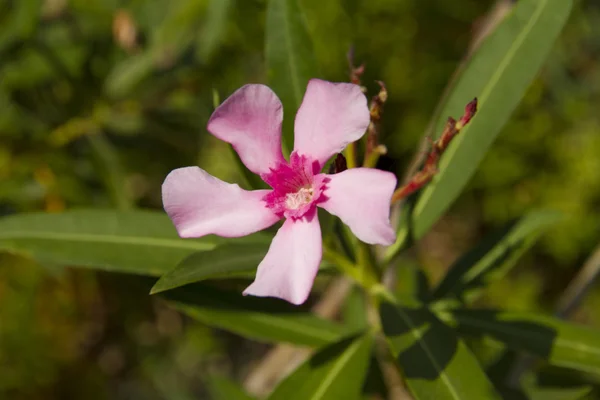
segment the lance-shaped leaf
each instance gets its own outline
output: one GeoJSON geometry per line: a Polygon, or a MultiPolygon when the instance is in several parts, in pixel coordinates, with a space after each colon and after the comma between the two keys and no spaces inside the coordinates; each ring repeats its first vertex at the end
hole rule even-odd
{"type": "Polygon", "coordinates": [[[475,247],[461,257],[454,263],[445,277],[433,292],[432,298],[436,300],[447,297],[472,300],[490,281],[498,279],[505,275],[525,251],[533,245],[543,230],[560,220],[562,214],[552,211],[535,211],[524,217],[510,222],[503,228],[487,237],[475,247]]]}
{"type": "Polygon", "coordinates": [[[0,219],[0,249],[26,254],[42,261],[121,272],[155,276],[165,273],[183,259],[193,253],[212,249],[224,239],[216,238],[205,238],[197,240],[185,240],[179,238],[171,222],[165,214],[159,212],[139,211],[84,210],[53,214],[35,213],[10,216],[0,219]]]}
{"type": "Polygon", "coordinates": [[[236,382],[224,377],[212,377],[208,379],[208,387],[212,400],[254,400],[254,398],[245,392],[236,382]]]}
{"type": "Polygon", "coordinates": [[[293,146],[293,127],[294,117],[302,101],[309,79],[317,77],[317,66],[312,43],[307,28],[304,15],[299,7],[298,0],[269,0],[266,21],[266,38],[265,45],[267,69],[269,86],[275,91],[282,101],[284,108],[283,143],[287,150],[291,150],[293,146]]]}
{"type": "Polygon", "coordinates": [[[347,338],[324,348],[315,354],[282,382],[269,397],[268,400],[317,400],[340,399],[358,399],[360,395],[367,370],[368,370],[372,344],[372,337],[368,334],[347,338]]]}
{"type": "Polygon", "coordinates": [[[587,395],[591,392],[592,388],[590,387],[562,388],[540,388],[531,386],[523,389],[501,388],[500,391],[505,399],[516,400],[581,400],[588,399],[587,395]]]}
{"type": "Polygon", "coordinates": [[[379,309],[384,332],[415,400],[499,399],[498,395],[474,356],[467,347],[456,335],[454,331],[439,320],[426,308],[402,307],[389,302],[383,302],[379,309]]]}
{"type": "Polygon", "coordinates": [[[429,186],[425,188],[415,206],[412,221],[413,235],[419,239],[447,209],[458,196],[471,177],[493,141],[517,105],[541,66],[568,17],[572,6],[572,0],[521,0],[516,3],[512,12],[484,42],[465,69],[443,108],[436,126],[436,135],[440,134],[448,116],[461,116],[464,106],[476,96],[479,100],[478,113],[452,142],[440,160],[439,171],[429,186]]]}
{"type": "Polygon", "coordinates": [[[209,279],[223,279],[241,277],[253,277],[259,264],[269,249],[269,240],[262,243],[251,244],[245,243],[230,243],[219,246],[212,250],[195,253],[186,258],[173,269],[166,273],[153,287],[151,293],[154,294],[191,283],[209,279]]]}
{"type": "Polygon", "coordinates": [[[570,368],[593,373],[600,374],[600,331],[566,322],[557,319],[536,314],[519,312],[507,312],[491,310],[470,310],[462,309],[452,311],[452,316],[457,322],[459,331],[465,334],[476,335],[485,335],[503,343],[513,349],[522,350],[544,359],[551,365],[570,368]]]}
{"type": "Polygon", "coordinates": [[[165,292],[162,296],[171,302],[173,306],[191,317],[209,325],[228,330],[247,337],[266,342],[286,342],[300,345],[319,346],[338,340],[347,330],[335,323],[317,317],[304,308],[295,306],[277,299],[248,296],[243,296],[240,291],[220,289],[205,283],[196,283],[185,287],[165,292]]]}
{"type": "Polygon", "coordinates": [[[229,13],[234,4],[234,0],[211,0],[209,4],[203,28],[197,44],[197,53],[202,63],[207,64],[225,36],[229,13]]]}
{"type": "MultiPolygon", "coordinates": [[[[219,244],[215,249],[196,252],[183,259],[176,267],[164,274],[151,290],[151,295],[164,291],[196,282],[213,279],[247,278],[251,279],[255,277],[258,266],[265,256],[272,240],[270,236],[262,234],[256,234],[238,242],[236,237],[235,242],[219,244]]],[[[320,272],[332,272],[334,266],[326,261],[321,261],[320,272]]]]}

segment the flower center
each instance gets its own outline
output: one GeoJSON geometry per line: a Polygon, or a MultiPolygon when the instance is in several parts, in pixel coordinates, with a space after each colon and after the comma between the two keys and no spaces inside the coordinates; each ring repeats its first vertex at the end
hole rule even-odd
{"type": "Polygon", "coordinates": [[[314,207],[315,202],[319,200],[323,190],[323,180],[322,175],[319,175],[319,165],[308,157],[299,155],[295,152],[291,154],[290,163],[280,164],[277,168],[271,169],[270,173],[261,175],[264,181],[274,189],[263,198],[268,207],[276,213],[286,217],[300,218],[314,207]]]}
{"type": "Polygon", "coordinates": [[[312,202],[313,195],[314,191],[312,187],[304,187],[294,193],[286,193],[285,203],[286,207],[291,210],[296,210],[303,206],[312,202]]]}

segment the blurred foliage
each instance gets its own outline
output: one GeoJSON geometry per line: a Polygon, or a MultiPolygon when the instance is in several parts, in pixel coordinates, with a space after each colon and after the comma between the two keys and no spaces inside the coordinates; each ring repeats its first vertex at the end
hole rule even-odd
{"type": "MultiPolygon", "coordinates": [[[[213,90],[223,98],[244,83],[266,81],[264,53],[265,0],[176,0],[165,2],[102,0],[0,0],[0,214],[39,210],[54,212],[76,207],[161,208],[160,183],[172,168],[197,164],[224,180],[243,182],[227,145],[212,138],[203,128],[213,108],[213,90]]],[[[0,258],[0,397],[14,399],[104,398],[187,399],[205,395],[208,376],[216,372],[241,377],[251,358],[262,352],[263,347],[191,322],[148,295],[149,288],[133,279],[39,265],[4,254],[0,258]]],[[[435,281],[453,260],[488,230],[541,205],[565,211],[568,219],[550,232],[521,263],[530,266],[493,285],[481,302],[521,310],[547,309],[599,239],[600,167],[600,117],[597,112],[600,83],[600,7],[592,0],[581,0],[546,65],[484,161],[474,179],[446,218],[416,247],[418,258],[435,281]]],[[[346,51],[354,45],[356,60],[367,64],[364,82],[373,89],[376,79],[385,81],[390,95],[384,115],[383,138],[391,152],[380,165],[401,173],[409,163],[448,80],[465,53],[478,22],[494,2],[490,0],[329,0],[300,0],[314,44],[321,78],[337,81],[347,80],[346,51]]],[[[600,327],[599,291],[592,293],[577,317],[600,327]]]]}

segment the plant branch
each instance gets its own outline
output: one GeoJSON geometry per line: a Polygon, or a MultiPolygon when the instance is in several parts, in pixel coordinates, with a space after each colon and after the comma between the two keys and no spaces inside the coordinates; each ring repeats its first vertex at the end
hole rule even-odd
{"type": "Polygon", "coordinates": [[[477,100],[475,97],[465,108],[463,116],[457,121],[451,117],[448,119],[443,132],[439,139],[432,143],[432,147],[421,170],[414,174],[411,179],[407,183],[396,190],[392,197],[392,204],[400,201],[421,188],[430,181],[437,172],[440,158],[447,148],[450,143],[466,125],[470,122],[477,110],[477,100]]]}

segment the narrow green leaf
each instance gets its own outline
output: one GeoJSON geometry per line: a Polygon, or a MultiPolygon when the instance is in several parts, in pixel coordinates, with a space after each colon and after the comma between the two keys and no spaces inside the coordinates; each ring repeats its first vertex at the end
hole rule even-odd
{"type": "Polygon", "coordinates": [[[472,300],[490,281],[498,279],[505,275],[525,251],[533,245],[543,230],[561,219],[561,214],[553,211],[535,211],[524,217],[512,221],[501,229],[487,237],[475,247],[458,259],[449,270],[449,272],[436,288],[431,297],[436,300],[447,297],[472,300]]]}
{"type": "Polygon", "coordinates": [[[276,299],[244,296],[238,291],[219,289],[205,283],[197,283],[160,294],[172,302],[172,306],[191,317],[209,325],[219,327],[256,340],[267,342],[287,342],[300,345],[319,346],[330,343],[339,339],[346,329],[338,324],[316,317],[307,310],[276,299]]]}
{"type": "Polygon", "coordinates": [[[591,392],[592,388],[590,387],[562,388],[546,388],[528,387],[524,389],[515,389],[502,387],[500,390],[505,399],[516,400],[583,400],[591,392]]]}
{"type": "Polygon", "coordinates": [[[104,182],[106,188],[111,198],[113,206],[121,210],[129,210],[134,206],[129,187],[126,183],[125,176],[119,156],[114,147],[106,137],[100,133],[88,135],[87,138],[98,168],[97,168],[104,182]]]}
{"type": "Polygon", "coordinates": [[[455,332],[440,321],[426,308],[410,308],[384,302],[379,309],[384,332],[387,337],[393,353],[402,370],[408,386],[416,400],[499,399],[498,395],[474,356],[463,342],[455,336],[455,332]]]}
{"type": "Polygon", "coordinates": [[[174,268],[161,277],[151,290],[152,294],[171,289],[191,283],[209,279],[224,279],[236,277],[254,276],[257,267],[266,254],[270,244],[269,239],[263,242],[251,244],[245,243],[234,243],[224,244],[212,250],[195,253],[186,258],[174,268]]]}
{"type": "Polygon", "coordinates": [[[212,400],[254,400],[254,398],[246,393],[238,384],[230,379],[222,377],[211,377],[208,381],[208,386],[211,397],[212,400]]]}
{"type": "Polygon", "coordinates": [[[135,89],[143,81],[151,75],[154,71],[155,57],[154,52],[147,51],[142,53],[135,55],[129,57],[116,64],[107,77],[104,84],[104,89],[109,97],[120,98],[125,96],[135,89]]]}
{"type": "Polygon", "coordinates": [[[311,39],[308,33],[304,15],[301,10],[297,0],[269,0],[266,21],[266,36],[265,45],[268,80],[269,84],[281,99],[284,107],[284,116],[283,137],[284,147],[290,150],[293,146],[293,128],[294,116],[302,101],[309,79],[317,76],[317,65],[311,39]]]}
{"type": "Polygon", "coordinates": [[[479,97],[479,110],[476,116],[452,142],[440,161],[438,174],[422,193],[415,207],[412,220],[414,238],[421,238],[458,196],[473,174],[486,152],[517,105],[542,64],[568,17],[572,6],[572,0],[519,0],[511,13],[485,41],[469,63],[444,107],[436,127],[436,135],[440,134],[448,116],[461,116],[464,106],[475,97],[479,97]]]}
{"type": "Polygon", "coordinates": [[[198,43],[197,53],[202,63],[207,64],[210,60],[215,51],[221,43],[225,34],[228,20],[229,12],[233,7],[235,0],[211,0],[208,6],[206,17],[205,15],[204,23],[198,43]]]}
{"type": "Polygon", "coordinates": [[[355,399],[359,398],[369,365],[372,343],[372,337],[368,334],[344,339],[321,350],[314,355],[283,381],[267,399],[272,400],[318,400],[341,399],[355,399]]]}
{"type": "Polygon", "coordinates": [[[23,253],[44,261],[121,272],[156,276],[165,273],[184,258],[193,253],[214,248],[223,239],[205,238],[198,240],[180,239],[168,217],[164,213],[143,211],[80,210],[54,214],[35,213],[16,215],[0,219],[0,249],[23,253]]]}
{"type": "Polygon", "coordinates": [[[365,292],[357,286],[354,286],[351,290],[347,297],[342,310],[342,314],[344,325],[346,326],[351,330],[359,331],[368,329],[369,324],[367,314],[368,306],[365,292]]]}
{"type": "Polygon", "coordinates": [[[562,321],[555,318],[543,316],[538,314],[518,312],[507,312],[491,310],[472,310],[463,309],[452,311],[452,315],[458,324],[459,331],[465,334],[476,335],[486,335],[505,344],[512,349],[522,350],[542,358],[552,365],[600,374],[600,331],[562,321]]]}

